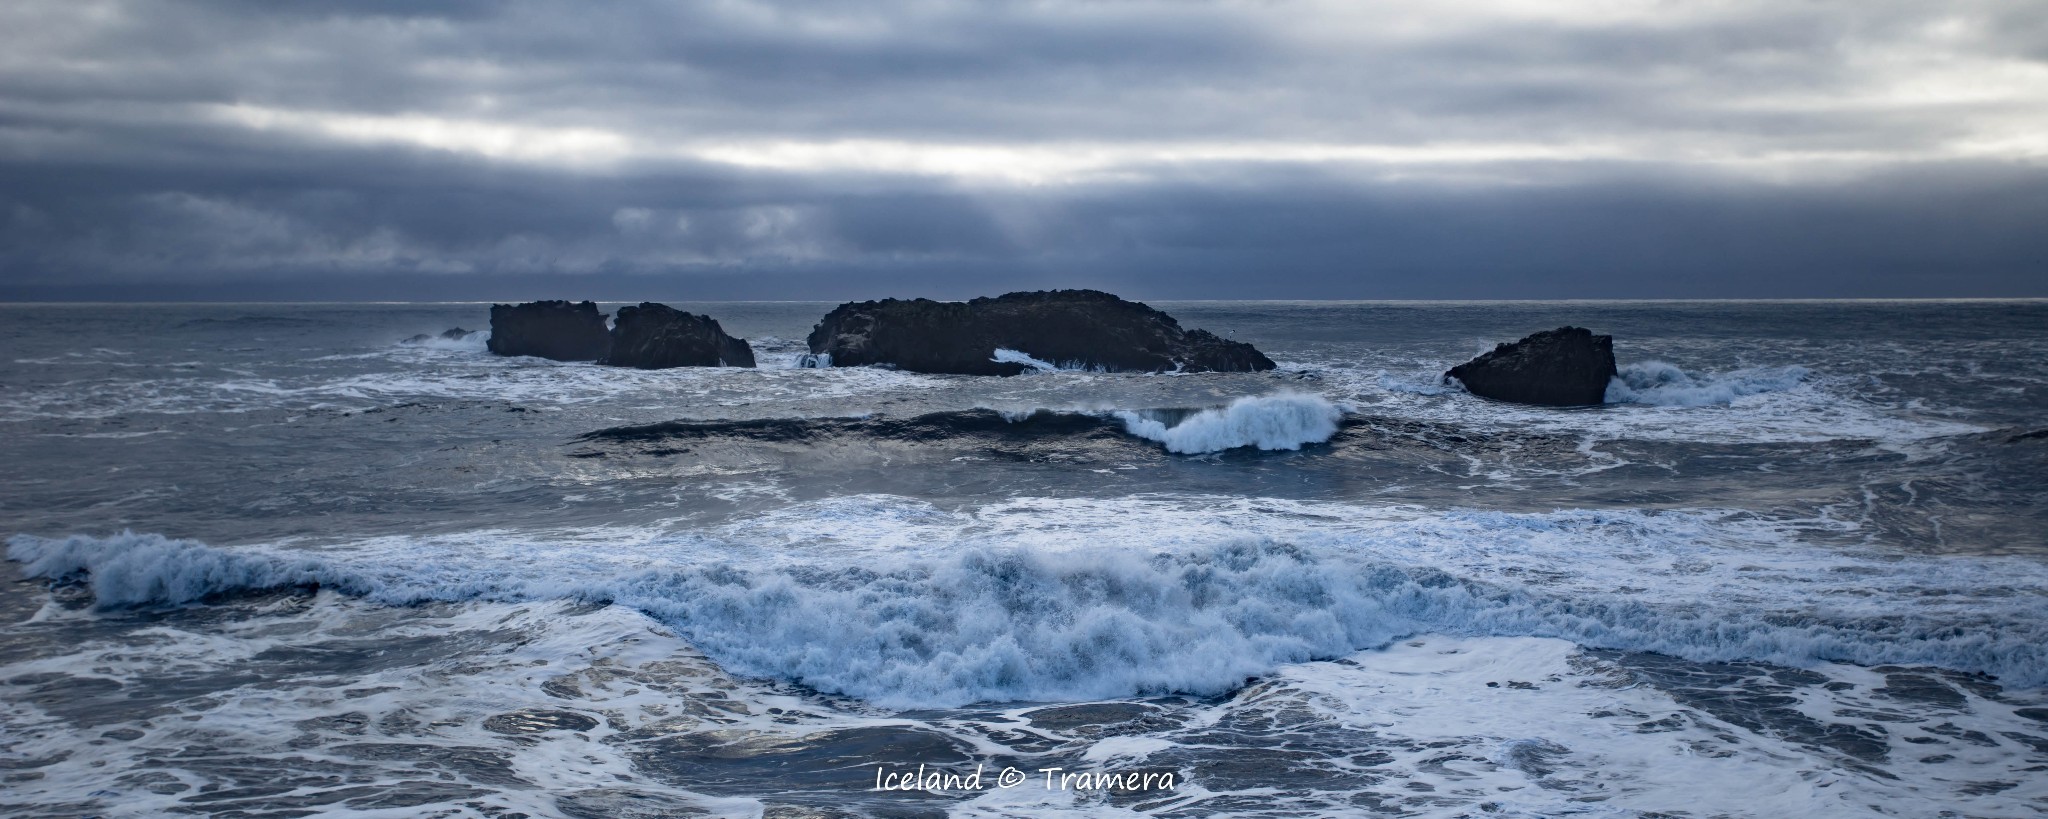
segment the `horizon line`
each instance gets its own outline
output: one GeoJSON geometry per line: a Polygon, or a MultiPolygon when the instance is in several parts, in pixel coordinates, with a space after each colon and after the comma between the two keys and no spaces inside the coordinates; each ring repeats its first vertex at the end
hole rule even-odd
{"type": "MultiPolygon", "coordinates": [[[[1245,299],[1133,297],[1111,294],[1127,300],[1185,303],[1224,303],[1413,304],[1588,304],[1663,303],[1906,303],[2048,302],[2048,296],[1866,297],[1679,297],[1516,299],[1474,298],[1293,298],[1245,299]]],[[[231,305],[476,305],[528,303],[550,299],[500,299],[430,300],[375,299],[353,300],[325,299],[294,300],[274,299],[227,300],[168,299],[158,300],[18,300],[0,299],[0,307],[58,306],[231,305]]],[[[837,304],[887,300],[901,296],[878,299],[669,299],[674,302],[700,304],[837,304]]],[[[606,304],[664,303],[648,299],[561,299],[606,304]]],[[[1095,288],[1050,288],[1032,292],[1060,289],[1091,289],[1095,288]]]]}

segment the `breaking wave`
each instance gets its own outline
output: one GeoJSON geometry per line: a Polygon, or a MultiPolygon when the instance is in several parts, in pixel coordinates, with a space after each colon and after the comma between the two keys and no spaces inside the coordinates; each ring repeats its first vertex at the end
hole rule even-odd
{"type": "Polygon", "coordinates": [[[105,608],[194,602],[215,595],[245,591],[297,587],[326,587],[357,595],[372,595],[380,585],[316,559],[246,555],[189,541],[126,532],[109,538],[78,536],[56,539],[17,536],[9,538],[8,559],[22,563],[25,575],[64,582],[83,582],[90,588],[98,605],[105,608]]]}
{"type": "MultiPolygon", "coordinates": [[[[1251,538],[1166,551],[1112,549],[1058,552],[971,544],[916,556],[870,555],[774,566],[690,560],[580,564],[539,573],[409,549],[374,555],[291,556],[263,549],[225,549],[153,535],[126,533],[111,537],[11,538],[8,553],[34,577],[87,583],[102,607],[189,603],[213,596],[292,587],[324,587],[387,604],[570,599],[627,605],[670,625],[729,670],[781,679],[894,707],[956,705],[980,701],[1070,701],[1172,692],[1218,694],[1287,663],[1336,657],[1420,633],[1563,638],[1587,646],[1659,652],[1697,660],[1757,659],[1799,666],[1821,661],[1927,664],[1995,674],[2020,687],[2048,682],[2048,635],[2039,623],[2001,629],[1978,628],[1929,610],[1824,614],[1793,609],[1768,616],[1733,616],[1708,602],[1672,603],[1657,595],[1593,594],[1471,578],[1352,549],[1251,538]]],[[[1489,516],[1466,525],[1502,526],[1503,538],[1520,528],[1562,525],[1544,516],[1489,516]]]]}
{"type": "Polygon", "coordinates": [[[1327,442],[1336,433],[1345,411],[1321,396],[1302,394],[1280,394],[1240,398],[1223,408],[1201,410],[1185,417],[1165,419],[1152,415],[1123,411],[1115,413],[1130,434],[1163,444],[1169,451],[1184,454],[1208,453],[1249,446],[1264,450],[1297,450],[1306,444],[1327,442]]]}
{"type": "Polygon", "coordinates": [[[1608,403],[1630,403],[1661,406],[1691,407],[1730,404],[1745,396],[1789,390],[1798,387],[1810,377],[1810,371],[1800,366],[1753,368],[1706,374],[1691,373],[1659,360],[1624,364],[1610,382],[1605,398],[1608,403]]]}

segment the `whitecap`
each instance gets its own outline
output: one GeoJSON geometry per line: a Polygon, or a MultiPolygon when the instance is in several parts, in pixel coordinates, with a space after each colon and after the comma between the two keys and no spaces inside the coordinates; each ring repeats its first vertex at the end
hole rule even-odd
{"type": "Polygon", "coordinates": [[[1176,420],[1140,412],[1118,411],[1114,416],[1124,422],[1128,433],[1163,444],[1168,451],[1184,454],[1208,453],[1249,446],[1264,450],[1297,450],[1308,444],[1326,442],[1336,433],[1344,413],[1341,408],[1321,396],[1293,393],[1241,397],[1225,407],[1203,410],[1176,420]]]}
{"type": "Polygon", "coordinates": [[[1239,498],[1025,499],[958,512],[882,496],[811,504],[713,529],[540,535],[503,532],[365,541],[315,553],[288,544],[224,548],[148,535],[11,539],[8,553],[33,576],[87,581],[101,606],[185,603],[239,591],[317,584],[380,602],[588,600],[628,605],[669,624],[729,670],[895,705],[1031,700],[1070,701],[1166,692],[1220,693],[1287,663],[1330,658],[1422,633],[1561,638],[1581,645],[1658,652],[1700,661],[1751,659],[1804,667],[1820,662],[1926,664],[1994,674],[2015,688],[2048,683],[2048,631],[2029,611],[2048,584],[2039,564],[2001,559],[1864,557],[1799,545],[1786,525],[1732,512],[1438,512],[1239,498]]]}
{"type": "Polygon", "coordinates": [[[1662,361],[1643,361],[1622,366],[1611,380],[1606,395],[1606,402],[1688,407],[1732,404],[1746,396],[1796,389],[1805,383],[1811,374],[1807,368],[1796,366],[1749,368],[1717,373],[1693,373],[1662,361]]]}

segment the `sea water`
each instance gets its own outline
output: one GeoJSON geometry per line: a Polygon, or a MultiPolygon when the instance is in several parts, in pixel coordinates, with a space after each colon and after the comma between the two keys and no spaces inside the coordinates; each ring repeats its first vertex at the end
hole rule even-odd
{"type": "Polygon", "coordinates": [[[689,304],[753,344],[760,369],[636,370],[489,355],[482,336],[406,341],[455,326],[487,330],[487,305],[0,305],[0,533],[9,536],[0,608],[0,808],[8,816],[1557,816],[2036,816],[2048,802],[2048,302],[1741,303],[1155,303],[1189,325],[1254,344],[1281,364],[1268,374],[1109,374],[1042,362],[1009,379],[816,366],[802,340],[830,303],[689,304]],[[1442,382],[1442,371],[1500,342],[1569,323],[1614,335],[1620,369],[1603,408],[1555,409],[1491,403],[1442,382]]]}

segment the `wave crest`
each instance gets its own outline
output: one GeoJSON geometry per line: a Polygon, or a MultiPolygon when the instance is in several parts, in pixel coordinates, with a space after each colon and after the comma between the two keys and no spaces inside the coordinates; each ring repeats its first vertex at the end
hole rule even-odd
{"type": "Polygon", "coordinates": [[[1297,450],[1306,444],[1327,442],[1337,431],[1345,411],[1321,396],[1291,393],[1239,398],[1223,408],[1202,410],[1180,418],[1164,418],[1155,413],[1120,411],[1115,414],[1130,434],[1163,444],[1169,451],[1182,454],[1209,453],[1250,446],[1263,450],[1297,450]]]}
{"type": "Polygon", "coordinates": [[[325,586],[356,595],[372,594],[376,587],[355,575],[310,558],[291,558],[227,551],[191,541],[125,531],[107,538],[76,535],[56,539],[16,535],[8,539],[7,558],[22,563],[26,575],[58,581],[75,581],[87,584],[100,608],[187,603],[222,594],[280,588],[325,586]]]}
{"type": "MultiPolygon", "coordinates": [[[[112,537],[12,538],[8,551],[33,576],[89,582],[102,607],[189,602],[216,595],[297,586],[322,586],[384,603],[581,599],[630,606],[672,626],[733,672],[784,679],[892,707],[957,705],[980,701],[1071,701],[1173,692],[1218,695],[1287,663],[1341,656],[1420,633],[1555,637],[1590,646],[1666,653],[1697,660],[1757,659],[1793,665],[1831,659],[1862,663],[1927,663],[2004,675],[2008,684],[2039,685],[2048,662],[2035,628],[2002,635],[1940,618],[1901,613],[1830,621],[1807,615],[1732,619],[1705,608],[1608,595],[1559,595],[1454,576],[1442,570],[1267,540],[1244,540],[1176,551],[1046,552],[981,545],[901,560],[758,568],[719,563],[525,577],[392,560],[353,568],[333,562],[125,533],[112,537]]],[[[1543,525],[1545,518],[1516,519],[1505,524],[1543,525]]]]}

